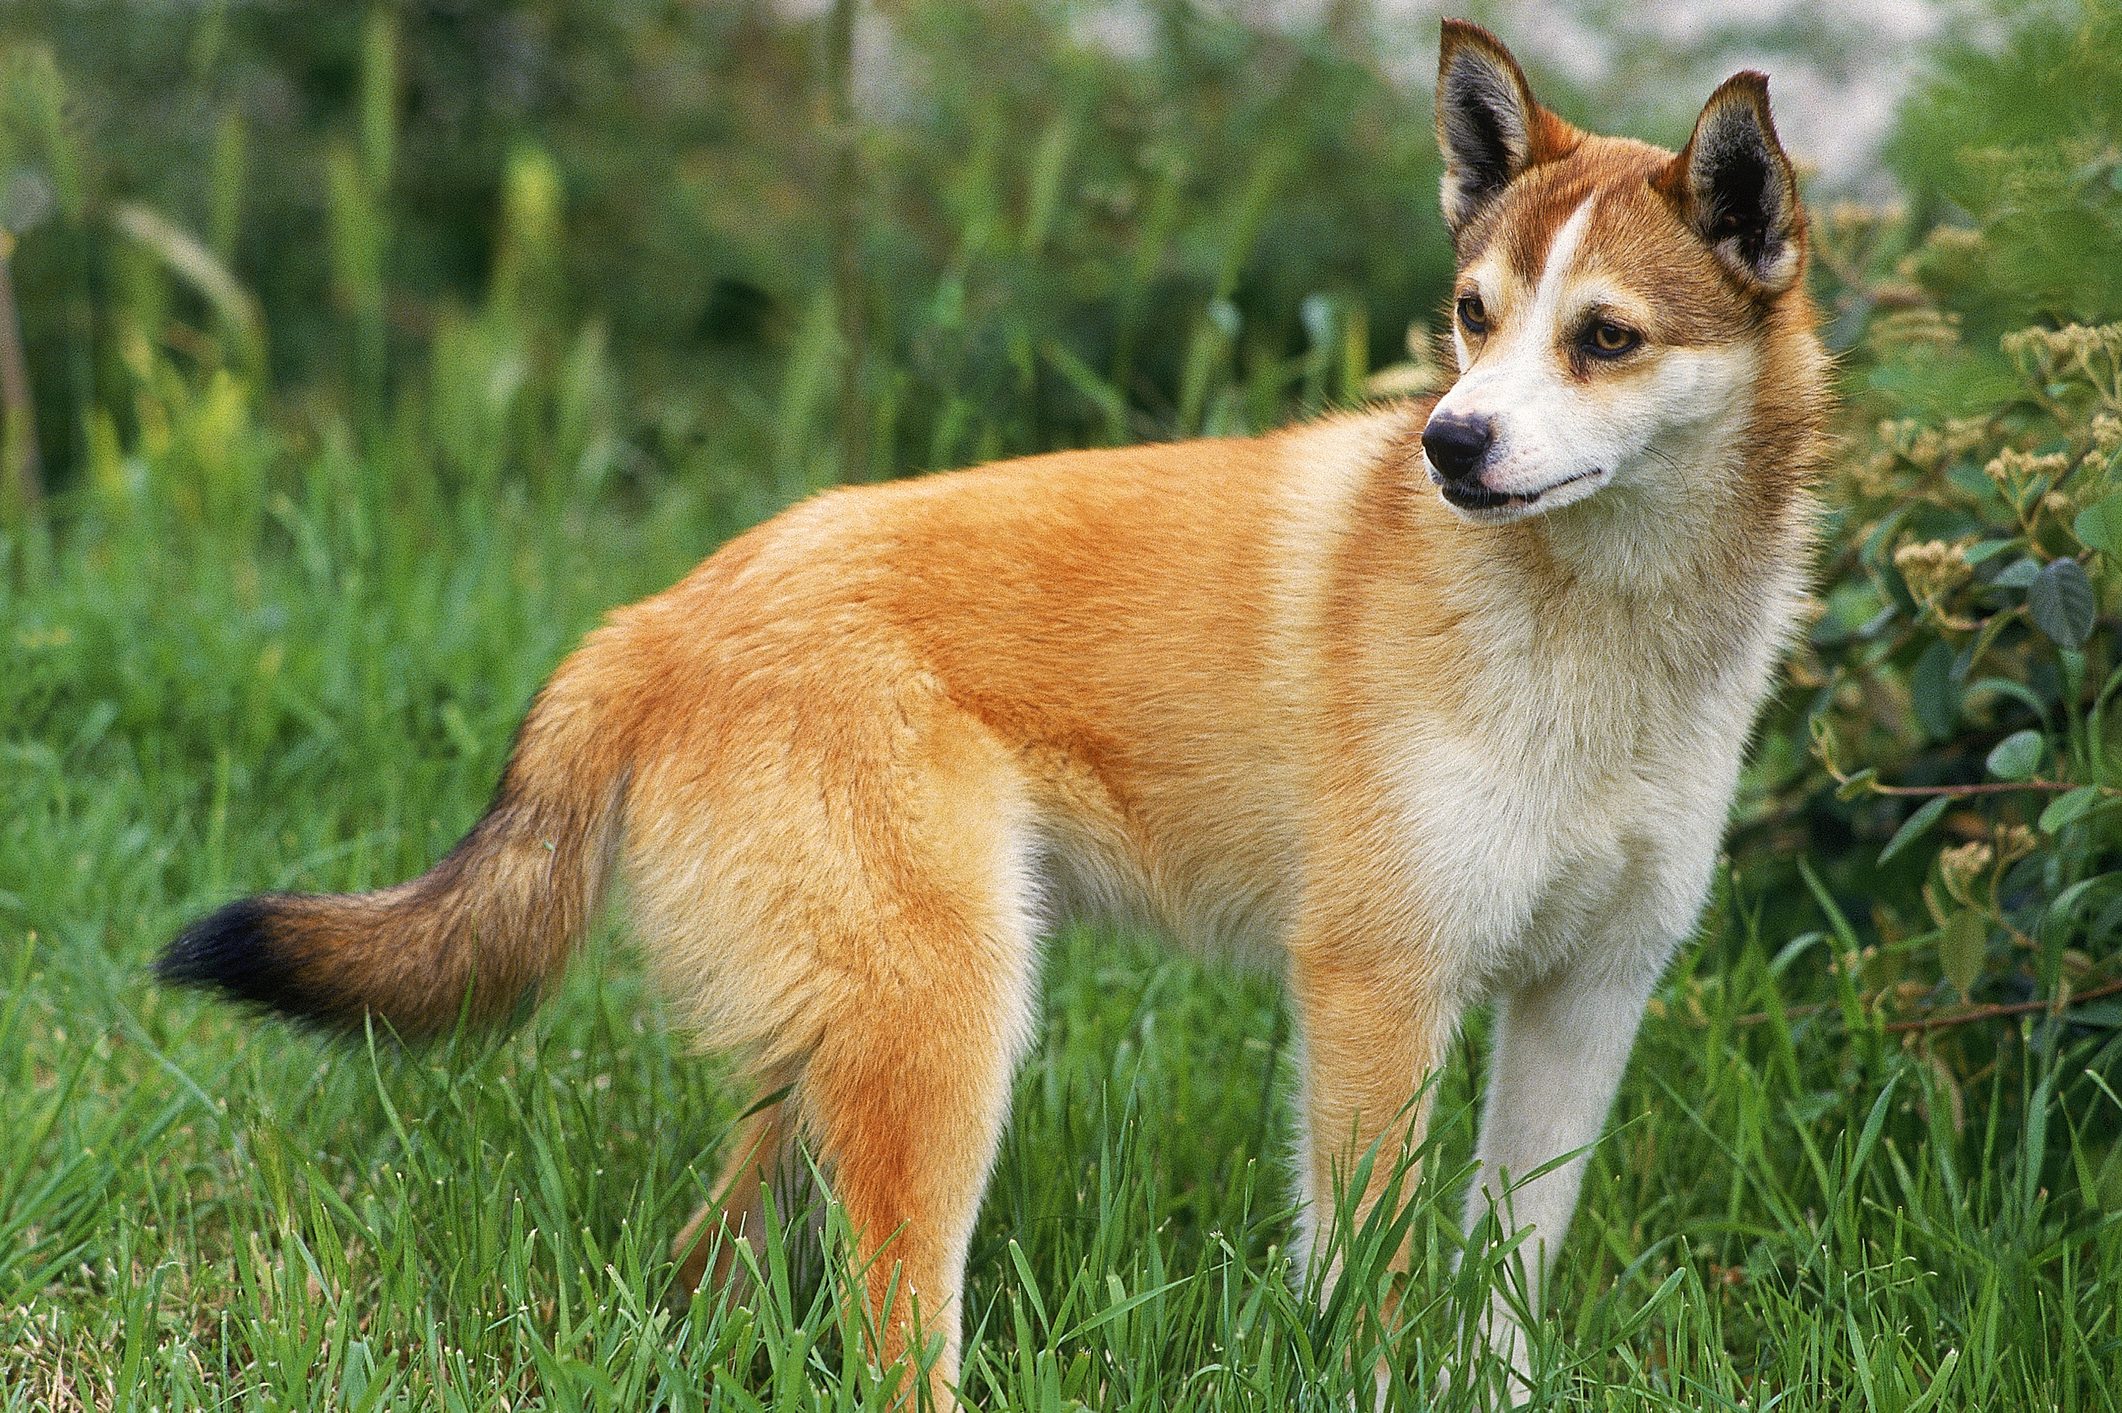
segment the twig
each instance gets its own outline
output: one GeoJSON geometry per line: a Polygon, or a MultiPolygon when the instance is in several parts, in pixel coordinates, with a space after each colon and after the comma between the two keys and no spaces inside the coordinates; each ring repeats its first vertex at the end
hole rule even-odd
{"type": "MultiPolygon", "coordinates": [[[[1881,1027],[1883,1033],[1906,1033],[1945,1028],[2042,1011],[2061,1014],[2081,1004],[2122,992],[2122,977],[2067,997],[1989,1004],[1888,1022],[1881,1027]]],[[[1790,1007],[1776,1013],[1787,1019],[1804,1017],[1842,1009],[1840,1003],[1826,1002],[1790,1007]]],[[[1749,1028],[1767,1023],[1772,1017],[1771,1012],[1747,1012],[1733,1018],[1733,1028],[1749,1028]]],[[[1697,1028],[1705,1028],[1708,1022],[1691,1022],[1697,1028]]]]}
{"type": "Polygon", "coordinates": [[[1887,1033],[1904,1033],[1944,1028],[2042,1011],[2061,1014],[2085,1002],[2122,992],[2122,978],[2064,998],[2039,999],[2017,1002],[1988,1004],[1948,1013],[1922,1016],[1885,1024],[1881,1029],[1887,1033]]]}
{"type": "Polygon", "coordinates": [[[1940,786],[1897,786],[1866,782],[1867,793],[1905,797],[1959,797],[2006,793],[2025,790],[2067,792],[2078,787],[2070,782],[2037,779],[2025,781],[1984,783],[1940,786]]]}

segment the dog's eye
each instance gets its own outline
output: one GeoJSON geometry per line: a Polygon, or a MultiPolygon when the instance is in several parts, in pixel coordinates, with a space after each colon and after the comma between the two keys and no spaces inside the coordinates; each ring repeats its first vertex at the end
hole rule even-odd
{"type": "Polygon", "coordinates": [[[1604,357],[1616,357],[1638,347],[1642,336],[1634,330],[1608,320],[1600,320],[1593,323],[1588,330],[1585,341],[1589,351],[1604,357]]]}
{"type": "Polygon", "coordinates": [[[1477,335],[1485,333],[1488,327],[1487,313],[1479,295],[1465,294],[1458,298],[1456,306],[1457,318],[1467,332],[1477,335]]]}

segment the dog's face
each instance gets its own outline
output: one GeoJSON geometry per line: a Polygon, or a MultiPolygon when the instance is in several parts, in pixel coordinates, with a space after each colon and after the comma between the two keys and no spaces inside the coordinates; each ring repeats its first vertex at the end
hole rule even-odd
{"type": "Polygon", "coordinates": [[[1763,376],[1764,331],[1776,302],[1795,289],[1803,266],[1803,220],[1791,169],[1774,134],[1762,75],[1738,74],[1712,96],[1686,149],[1677,155],[1635,141],[1582,134],[1533,101],[1521,70],[1501,44],[1474,26],[1447,21],[1440,67],[1437,125],[1446,163],[1442,205],[1459,257],[1450,335],[1460,377],[1431,412],[1422,440],[1430,474],[1448,505],[1469,522],[1497,523],[1549,512],[1612,488],[1675,502],[1701,495],[1705,478],[1734,474],[1721,452],[1738,437],[1763,376]]]}

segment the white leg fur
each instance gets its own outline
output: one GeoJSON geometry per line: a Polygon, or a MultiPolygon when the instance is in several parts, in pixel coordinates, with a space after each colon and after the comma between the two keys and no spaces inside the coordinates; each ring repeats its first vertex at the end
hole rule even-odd
{"type": "MultiPolygon", "coordinates": [[[[1639,965],[1617,971],[1610,958],[1594,956],[1502,995],[1496,1010],[1492,1060],[1478,1150],[1480,1177],[1468,1195],[1467,1224],[1472,1229],[1493,1209],[1505,1238],[1524,1232],[1518,1272],[1529,1309],[1539,1309],[1544,1278],[1569,1228],[1590,1146],[1604,1125],[1657,970],[1639,965]],[[1574,1155],[1528,1183],[1524,1177],[1566,1154],[1574,1155]]],[[[1513,1404],[1530,1392],[1527,1342],[1503,1293],[1492,1299],[1486,1327],[1490,1347],[1511,1364],[1513,1404]]]]}

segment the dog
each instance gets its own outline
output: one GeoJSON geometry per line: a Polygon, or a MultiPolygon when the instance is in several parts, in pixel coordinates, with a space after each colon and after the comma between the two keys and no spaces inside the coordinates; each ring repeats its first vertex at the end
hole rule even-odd
{"type": "MultiPolygon", "coordinates": [[[[1256,958],[1285,973],[1299,1030],[1301,1245],[1319,1260],[1334,1216],[1369,1215],[1421,1139],[1423,1090],[1470,1005],[1494,1002],[1494,1047],[1468,1219],[1498,1211],[1536,1302],[1653,985],[1701,912],[1750,730],[1805,598],[1831,372],[1804,283],[1807,222],[1758,72],[1717,87],[1680,153],[1580,130],[1536,102],[1520,65],[1492,34],[1456,20],[1443,26],[1437,101],[1442,213],[1456,250],[1448,390],[1250,437],[1066,453],[818,495],[726,544],[671,590],[609,615],[536,695],[485,817],[425,876],[365,895],[257,895],[196,921],[166,948],[158,974],[329,1026],[377,1019],[409,1036],[504,1012],[565,962],[613,880],[623,880],[640,951],[684,1022],[770,1097],[742,1122],[710,1202],[677,1243],[683,1279],[727,1279],[735,1241],[759,1241],[766,1194],[811,1157],[844,1208],[880,1362],[928,1352],[926,1393],[947,1406],[958,1374],[962,1266],[1034,1019],[1041,933],[1062,915],[1146,919],[1187,947],[1256,958]]],[[[1490,1344],[1528,1378],[1524,1333],[1501,1302],[1486,1316],[1490,1344]]]]}

